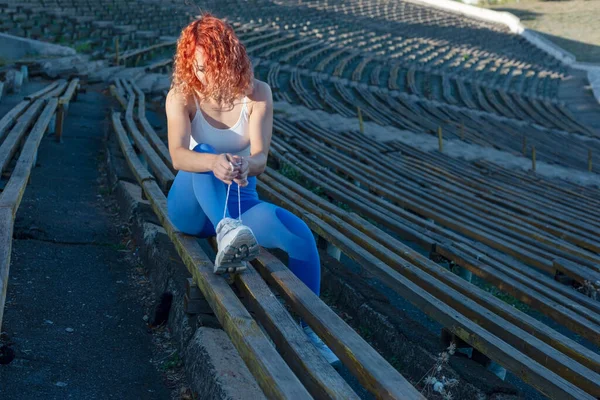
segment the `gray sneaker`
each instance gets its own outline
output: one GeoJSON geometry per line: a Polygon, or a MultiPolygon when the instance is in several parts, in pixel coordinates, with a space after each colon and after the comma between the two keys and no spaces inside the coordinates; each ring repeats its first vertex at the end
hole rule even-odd
{"type": "Polygon", "coordinates": [[[218,224],[216,228],[216,235],[218,247],[218,252],[215,260],[214,269],[214,273],[219,274],[227,272],[238,272],[246,269],[246,262],[253,260],[259,255],[260,248],[252,231],[249,227],[242,224],[239,220],[230,218],[223,218],[218,224]]]}
{"type": "Polygon", "coordinates": [[[337,368],[342,365],[339,359],[331,350],[317,335],[309,326],[305,326],[303,329],[305,333],[313,344],[319,351],[323,357],[327,360],[327,362],[335,368],[337,368]]]}

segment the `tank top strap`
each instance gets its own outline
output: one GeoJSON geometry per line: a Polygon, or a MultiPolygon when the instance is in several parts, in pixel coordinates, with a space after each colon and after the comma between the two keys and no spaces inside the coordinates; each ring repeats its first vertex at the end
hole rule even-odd
{"type": "Polygon", "coordinates": [[[247,118],[248,114],[248,110],[247,105],[248,97],[244,95],[243,104],[242,112],[245,112],[247,118]]]}

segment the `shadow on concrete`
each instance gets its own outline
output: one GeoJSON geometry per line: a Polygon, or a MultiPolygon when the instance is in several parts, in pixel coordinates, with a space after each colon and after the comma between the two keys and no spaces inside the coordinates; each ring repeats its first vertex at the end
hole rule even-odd
{"type": "Polygon", "coordinates": [[[582,42],[566,38],[545,33],[538,31],[530,30],[542,36],[575,55],[578,61],[583,62],[600,64],[600,46],[582,42]]]}
{"type": "Polygon", "coordinates": [[[519,18],[522,21],[529,21],[534,20],[539,16],[542,14],[528,10],[517,9],[511,8],[506,8],[502,7],[504,8],[493,8],[493,11],[507,12],[512,14],[519,18]]]}

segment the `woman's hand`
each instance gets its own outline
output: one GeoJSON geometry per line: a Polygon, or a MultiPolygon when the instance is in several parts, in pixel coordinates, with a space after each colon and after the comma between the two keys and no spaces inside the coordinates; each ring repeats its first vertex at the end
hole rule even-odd
{"type": "Polygon", "coordinates": [[[238,176],[234,178],[234,182],[241,187],[249,185],[247,179],[249,171],[249,165],[248,160],[240,156],[234,155],[233,158],[233,163],[238,166],[239,170],[238,176]]]}
{"type": "Polygon", "coordinates": [[[223,153],[218,155],[214,162],[212,166],[212,170],[215,176],[222,181],[227,184],[231,184],[233,180],[239,176],[240,172],[240,167],[234,159],[236,156],[232,155],[228,153],[223,153]]]}

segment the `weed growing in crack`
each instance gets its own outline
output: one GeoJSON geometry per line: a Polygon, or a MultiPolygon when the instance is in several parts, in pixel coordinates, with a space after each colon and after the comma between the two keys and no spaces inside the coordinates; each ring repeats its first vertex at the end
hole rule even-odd
{"type": "Polygon", "coordinates": [[[599,296],[600,292],[600,281],[596,281],[594,285],[590,280],[585,280],[583,285],[579,288],[577,289],[585,295],[593,299],[593,300],[597,300],[599,296]]]}
{"type": "Polygon", "coordinates": [[[442,374],[444,365],[447,365],[451,356],[455,353],[456,348],[456,344],[452,341],[445,351],[439,354],[433,366],[421,379],[417,384],[424,381],[424,386],[420,393],[424,394],[428,398],[432,391],[438,393],[445,400],[453,400],[454,398],[450,390],[453,387],[457,386],[459,382],[457,379],[451,378],[447,378],[442,374]]]}

